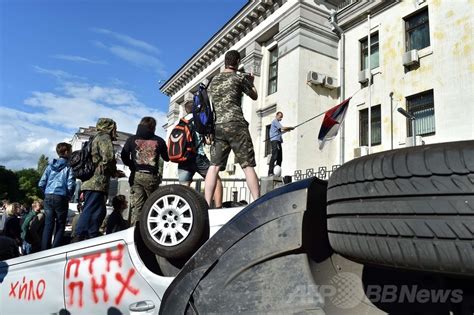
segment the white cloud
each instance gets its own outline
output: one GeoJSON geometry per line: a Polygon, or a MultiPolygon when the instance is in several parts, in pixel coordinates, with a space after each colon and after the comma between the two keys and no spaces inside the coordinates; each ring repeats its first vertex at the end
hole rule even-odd
{"type": "Polygon", "coordinates": [[[52,57],[56,59],[66,60],[68,61],[84,63],[97,64],[107,64],[107,62],[105,61],[99,60],[95,60],[87,58],[81,56],[69,55],[64,55],[58,54],[60,55],[53,55],[52,57]]]}
{"type": "Polygon", "coordinates": [[[156,72],[161,77],[167,77],[167,73],[163,64],[157,55],[160,53],[159,49],[152,45],[143,41],[135,39],[129,36],[111,31],[106,29],[94,28],[93,31],[97,33],[108,35],[110,38],[118,40],[122,45],[107,43],[93,39],[92,43],[97,47],[107,50],[114,55],[138,67],[156,72]]]}
{"type": "Polygon", "coordinates": [[[104,34],[112,37],[130,46],[132,46],[152,53],[159,54],[160,50],[156,47],[144,41],[133,38],[127,35],[122,34],[111,31],[106,29],[98,28],[93,28],[92,30],[97,33],[104,34]]]}
{"type": "MultiPolygon", "coordinates": [[[[113,119],[117,122],[118,130],[135,134],[137,124],[143,116],[151,116],[157,119],[158,126],[162,126],[166,121],[166,113],[159,111],[156,107],[145,105],[139,101],[133,91],[119,88],[70,81],[61,83],[54,92],[33,92],[29,98],[25,99],[24,104],[30,106],[30,110],[26,111],[5,107],[0,107],[0,148],[0,164],[12,169],[17,169],[27,167],[35,167],[40,155],[45,154],[51,158],[55,157],[55,146],[58,142],[70,141],[79,127],[87,127],[95,124],[99,117],[108,117],[113,119]]],[[[157,133],[164,138],[164,132],[161,128],[157,128],[157,133]]]]}
{"type": "Polygon", "coordinates": [[[137,66],[141,67],[145,69],[152,69],[158,74],[164,78],[167,74],[161,61],[157,58],[151,55],[140,52],[140,51],[122,46],[113,45],[106,48],[113,54],[137,66]]]}
{"type": "Polygon", "coordinates": [[[33,67],[37,73],[50,75],[53,76],[59,80],[76,79],[83,80],[87,79],[86,78],[70,74],[62,70],[54,69],[47,69],[37,66],[33,66],[33,67]]]}

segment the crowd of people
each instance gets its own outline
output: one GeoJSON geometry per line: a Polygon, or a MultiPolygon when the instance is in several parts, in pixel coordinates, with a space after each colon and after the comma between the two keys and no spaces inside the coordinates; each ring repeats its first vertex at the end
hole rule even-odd
{"type": "MultiPolygon", "coordinates": [[[[167,145],[164,139],[156,135],[156,120],[152,117],[143,117],[138,125],[136,133],[127,140],[121,153],[122,162],[130,168],[130,222],[124,219],[122,213],[129,205],[124,195],[115,196],[112,201],[114,210],[106,221],[106,228],[103,224],[106,213],[106,200],[111,177],[125,177],[124,173],[117,169],[113,142],[117,137],[117,126],[114,120],[107,118],[100,118],[96,125],[97,133],[91,140],[91,149],[92,161],[95,167],[93,176],[81,184],[81,202],[78,206],[78,213],[72,221],[72,242],[76,242],[115,232],[136,224],[139,220],[143,204],[153,191],[160,185],[159,162],[160,157],[165,161],[169,161],[167,145]]],[[[184,105],[187,119],[191,126],[196,152],[194,157],[178,165],[178,177],[181,184],[189,186],[195,173],[200,174],[205,180],[205,198],[208,204],[216,208],[222,207],[222,183],[218,174],[225,167],[231,150],[235,154],[235,160],[242,168],[253,199],[257,199],[260,194],[258,179],[254,168],[256,164],[253,145],[247,122],[242,111],[242,97],[244,93],[255,101],[258,97],[253,75],[237,72],[240,61],[239,51],[231,50],[225,54],[225,69],[214,77],[208,87],[208,92],[213,104],[215,115],[214,133],[212,138],[204,137],[194,130],[192,118],[192,98],[187,98],[184,105]],[[204,145],[210,145],[210,158],[206,157],[204,145]]],[[[10,239],[4,241],[21,248],[21,254],[28,254],[62,245],[69,241],[64,236],[68,215],[69,203],[75,192],[76,180],[68,162],[72,149],[70,144],[62,142],[56,145],[57,157],[47,166],[38,184],[44,194],[44,201],[38,200],[34,201],[29,212],[21,214],[20,204],[9,202],[6,206],[7,217],[4,225],[3,236],[10,239]]],[[[277,134],[292,129],[279,125],[283,115],[280,111],[272,126],[272,138],[273,155],[269,173],[272,173],[274,163],[281,164],[281,139],[277,134]]]]}

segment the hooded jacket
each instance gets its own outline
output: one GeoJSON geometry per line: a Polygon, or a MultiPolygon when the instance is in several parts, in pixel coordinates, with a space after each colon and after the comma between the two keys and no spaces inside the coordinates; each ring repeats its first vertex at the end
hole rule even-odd
{"type": "Polygon", "coordinates": [[[117,171],[116,164],[115,154],[112,141],[112,130],[116,127],[116,123],[112,119],[106,118],[100,118],[97,123],[96,128],[98,132],[92,141],[92,149],[91,147],[92,160],[96,168],[93,176],[82,184],[81,190],[85,190],[98,191],[106,193],[108,192],[110,177],[115,175],[116,171],[117,171]]]}
{"type": "Polygon", "coordinates": [[[52,163],[49,164],[45,170],[38,184],[39,188],[46,194],[52,194],[64,196],[68,198],[72,197],[75,191],[76,181],[72,171],[68,165],[68,160],[62,157],[58,159],[53,159],[52,163]]]}
{"type": "Polygon", "coordinates": [[[144,125],[138,124],[136,135],[135,135],[128,138],[121,153],[121,157],[124,164],[128,166],[132,172],[144,170],[157,175],[159,171],[159,160],[160,154],[164,161],[169,161],[166,142],[161,137],[157,136],[144,125]]]}

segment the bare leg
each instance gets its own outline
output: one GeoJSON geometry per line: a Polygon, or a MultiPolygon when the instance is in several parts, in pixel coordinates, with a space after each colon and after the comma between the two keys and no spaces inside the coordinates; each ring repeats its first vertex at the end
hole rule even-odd
{"type": "Polygon", "coordinates": [[[249,167],[247,167],[243,169],[246,179],[247,184],[250,190],[253,200],[257,200],[260,195],[260,191],[259,187],[258,178],[255,171],[253,167],[247,166],[249,167]]]}
{"type": "Polygon", "coordinates": [[[205,180],[205,199],[209,206],[211,205],[212,199],[216,186],[219,169],[219,166],[217,166],[211,165],[208,170],[207,173],[205,180]]]}
{"type": "Polygon", "coordinates": [[[214,199],[214,203],[216,208],[220,208],[222,207],[223,193],[223,185],[221,180],[219,176],[217,176],[217,183],[215,189],[214,196],[213,194],[214,199]]]}

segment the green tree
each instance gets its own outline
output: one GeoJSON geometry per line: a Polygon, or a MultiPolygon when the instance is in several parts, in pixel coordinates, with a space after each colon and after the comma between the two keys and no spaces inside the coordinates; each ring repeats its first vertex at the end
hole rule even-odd
{"type": "Polygon", "coordinates": [[[37,170],[40,175],[42,175],[47,166],[49,162],[49,158],[42,154],[39,159],[38,162],[37,166],[37,170]]]}
{"type": "Polygon", "coordinates": [[[42,198],[42,193],[38,186],[38,183],[41,177],[37,170],[31,168],[29,169],[24,169],[16,172],[18,179],[19,188],[20,192],[20,202],[29,204],[36,198],[42,198]]]}
{"type": "Polygon", "coordinates": [[[0,199],[8,199],[11,201],[17,201],[20,199],[20,195],[18,179],[17,175],[11,170],[7,169],[3,166],[0,166],[0,199]]]}

